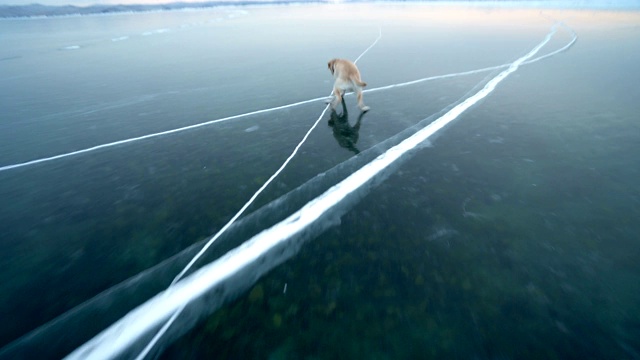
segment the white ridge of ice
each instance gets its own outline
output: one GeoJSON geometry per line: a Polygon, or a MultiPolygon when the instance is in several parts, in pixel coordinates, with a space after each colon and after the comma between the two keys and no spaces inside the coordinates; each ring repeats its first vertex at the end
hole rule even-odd
{"type": "MultiPolygon", "coordinates": [[[[168,288],[173,287],[208,249],[244,212],[269,185],[284,169],[294,157],[323,117],[329,108],[329,103],[324,109],[318,118],[305,134],[302,139],[287,158],[281,165],[238,211],[221,229],[208,240],[202,248],[190,261],[185,267],[174,279],[168,288]]],[[[183,310],[186,304],[177,309],[177,310],[155,335],[152,339],[136,358],[136,360],[143,360],[183,310]]],[[[375,46],[382,36],[381,27],[378,36],[374,42],[358,56],[354,63],[355,63],[374,46],[375,46]]],[[[334,93],[332,89],[330,96],[334,93]]]]}
{"type": "Polygon", "coordinates": [[[148,36],[157,34],[161,34],[171,32],[171,30],[167,28],[160,28],[162,29],[157,29],[149,31],[146,31],[141,34],[144,36],[148,36]]]}

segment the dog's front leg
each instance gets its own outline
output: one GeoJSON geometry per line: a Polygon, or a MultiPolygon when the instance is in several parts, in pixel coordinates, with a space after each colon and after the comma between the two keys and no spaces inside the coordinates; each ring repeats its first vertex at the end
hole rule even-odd
{"type": "Polygon", "coordinates": [[[335,109],[335,105],[341,101],[336,99],[339,97],[336,94],[335,90],[333,91],[331,95],[324,100],[325,103],[327,104],[331,104],[333,109],[335,109]]]}

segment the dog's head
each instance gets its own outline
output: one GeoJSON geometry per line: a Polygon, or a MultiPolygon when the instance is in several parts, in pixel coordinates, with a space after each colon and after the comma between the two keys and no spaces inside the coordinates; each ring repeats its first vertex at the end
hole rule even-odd
{"type": "Polygon", "coordinates": [[[338,59],[331,59],[328,63],[328,68],[333,76],[335,69],[335,64],[337,60],[338,59]]]}

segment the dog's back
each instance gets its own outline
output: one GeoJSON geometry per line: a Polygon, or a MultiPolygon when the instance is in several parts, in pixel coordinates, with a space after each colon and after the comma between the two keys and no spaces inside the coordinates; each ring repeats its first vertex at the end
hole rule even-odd
{"type": "Polygon", "coordinates": [[[328,63],[329,68],[336,79],[354,82],[357,86],[361,87],[365,87],[367,84],[361,80],[361,76],[358,69],[354,63],[348,60],[344,59],[333,59],[328,63]]]}

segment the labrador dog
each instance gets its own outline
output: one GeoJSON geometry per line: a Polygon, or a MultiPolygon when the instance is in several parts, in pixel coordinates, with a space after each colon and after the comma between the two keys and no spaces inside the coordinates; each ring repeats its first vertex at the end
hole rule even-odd
{"type": "Polygon", "coordinates": [[[343,100],[342,98],[347,91],[354,91],[357,95],[358,106],[363,113],[371,109],[363,103],[362,88],[366,86],[367,84],[361,80],[360,72],[354,63],[345,59],[333,59],[328,62],[328,67],[335,79],[334,88],[334,97],[326,102],[330,102],[333,109],[343,100]]]}

